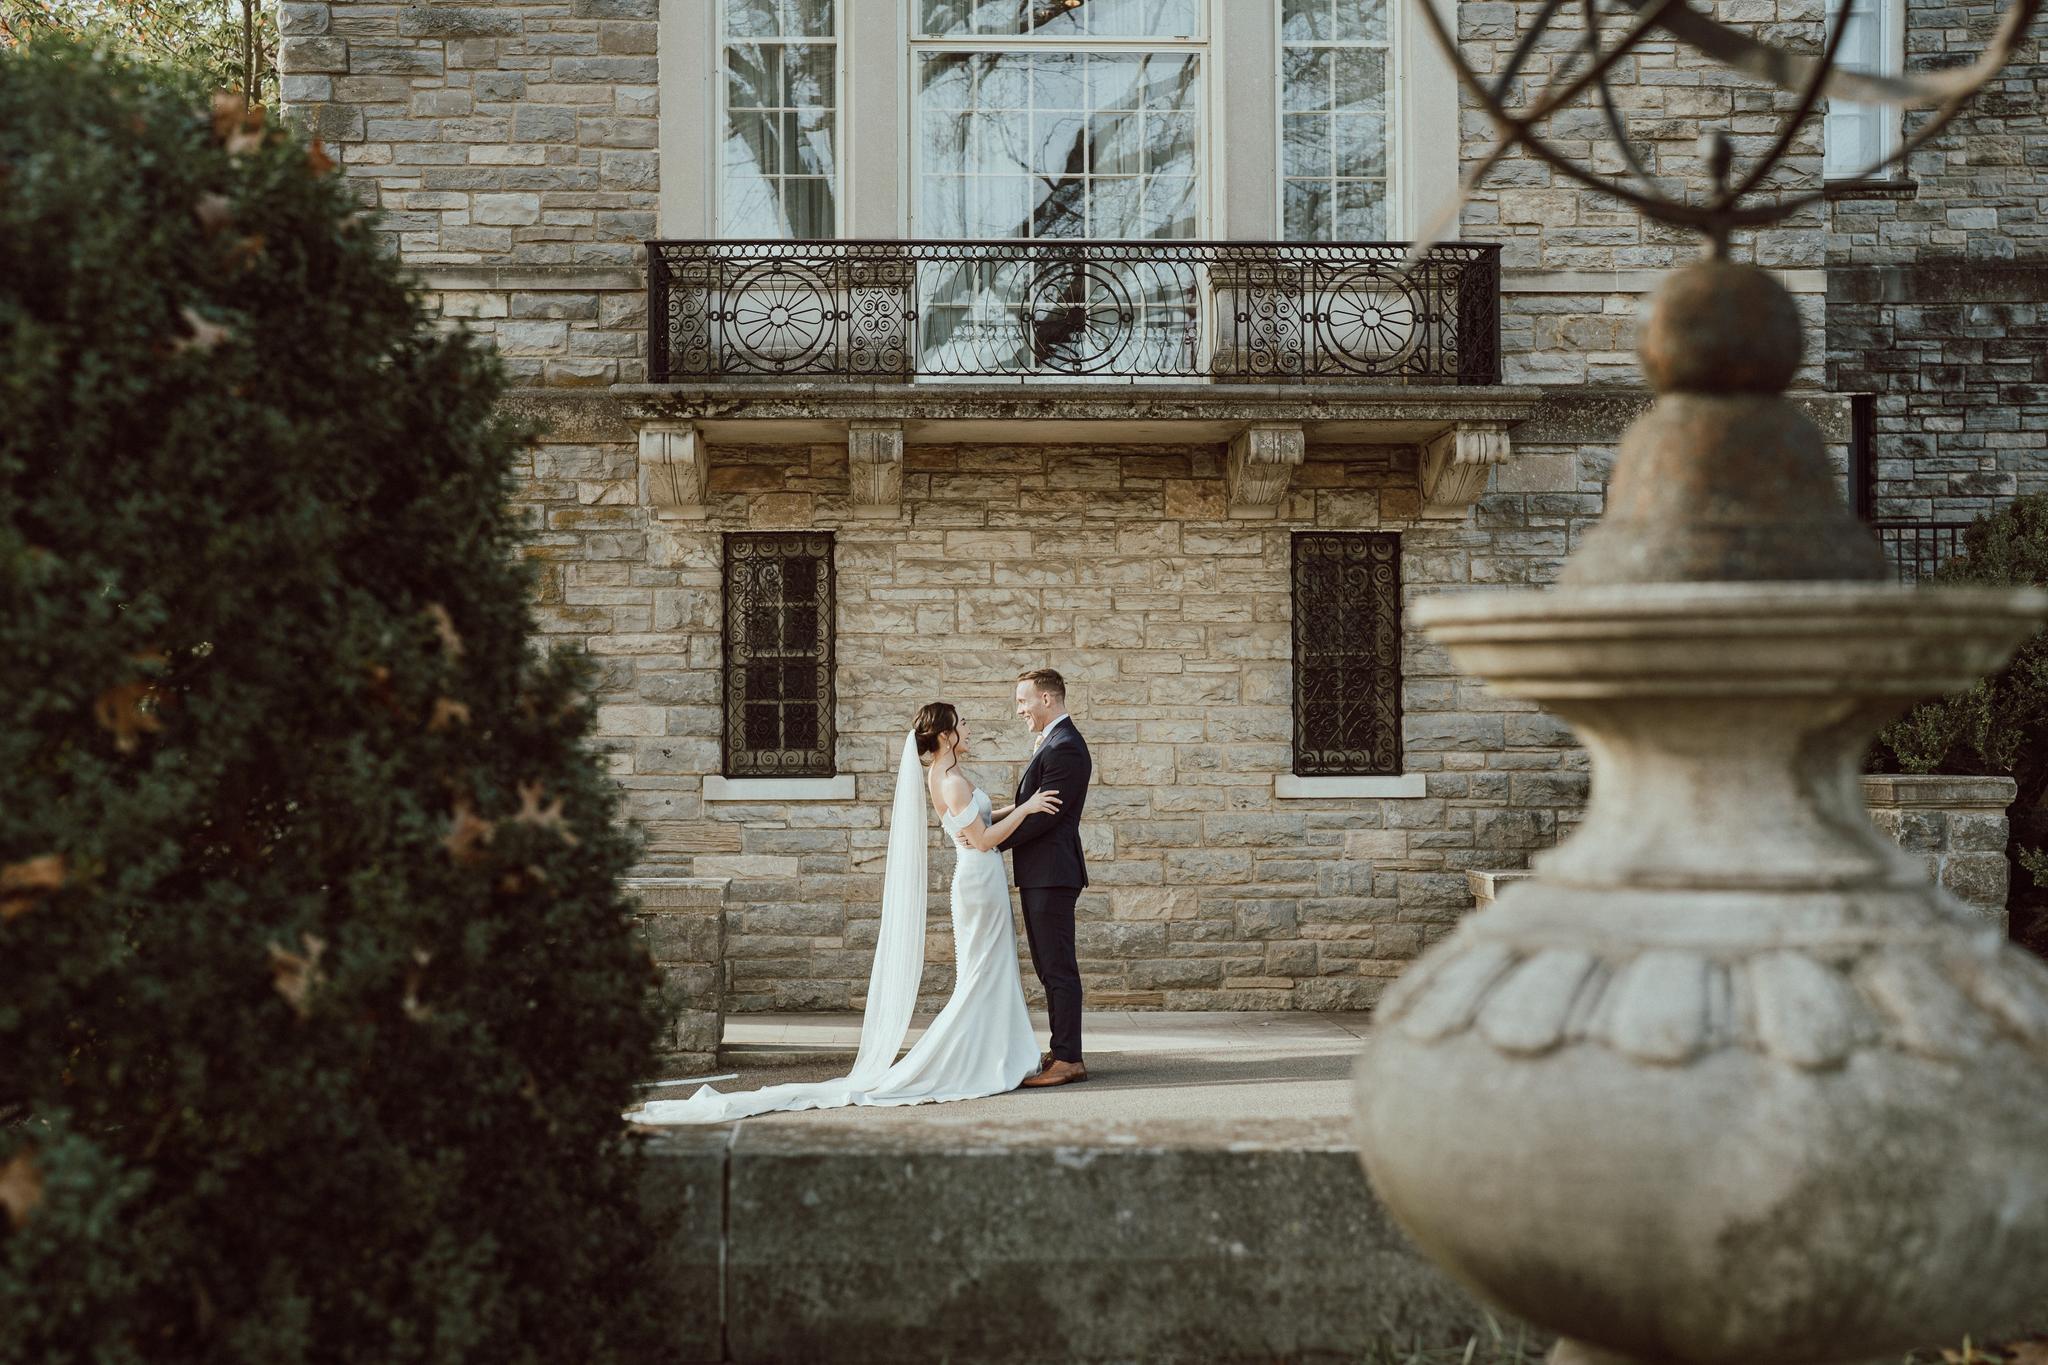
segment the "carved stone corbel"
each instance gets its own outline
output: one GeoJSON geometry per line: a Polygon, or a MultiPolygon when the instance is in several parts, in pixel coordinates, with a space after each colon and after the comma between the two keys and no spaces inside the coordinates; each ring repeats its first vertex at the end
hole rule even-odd
{"type": "Polygon", "coordinates": [[[1231,515],[1243,517],[1276,517],[1287,496],[1294,470],[1305,459],[1305,432],[1299,424],[1253,424],[1230,441],[1227,462],[1227,487],[1231,515]]]}
{"type": "Polygon", "coordinates": [[[1512,449],[1506,424],[1498,422],[1462,422],[1425,443],[1419,468],[1424,518],[1462,519],[1485,491],[1492,468],[1506,461],[1512,449]]]}
{"type": "Polygon", "coordinates": [[[857,517],[891,519],[901,515],[904,459],[904,434],[901,422],[853,421],[848,426],[848,445],[851,512],[857,517]]]}
{"type": "Polygon", "coordinates": [[[708,480],[708,449],[694,422],[649,422],[639,428],[639,499],[661,519],[698,520],[707,516],[708,480]]]}

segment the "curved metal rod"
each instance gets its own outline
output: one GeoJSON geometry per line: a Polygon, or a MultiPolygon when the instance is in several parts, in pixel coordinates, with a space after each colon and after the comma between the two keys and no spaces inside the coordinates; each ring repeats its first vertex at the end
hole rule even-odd
{"type": "Polygon", "coordinates": [[[1823,49],[1804,88],[1800,91],[1797,106],[1786,117],[1774,142],[1738,185],[1726,189],[1717,197],[1714,208],[1725,209],[1753,190],[1778,164],[1821,97],[1850,25],[1850,17],[1845,8],[1841,19],[1825,37],[1823,49]]]}
{"type": "MultiPolygon", "coordinates": [[[[1746,208],[1738,203],[1778,165],[1799,129],[1822,97],[1933,108],[1935,113],[1891,154],[1863,170],[1865,178],[1910,155],[1953,121],[1971,97],[2003,66],[2039,12],[2044,0],[2012,0],[1986,53],[1968,67],[1912,78],[1879,77],[1839,70],[1834,64],[1847,24],[1838,25],[1819,58],[1797,55],[1763,44],[1691,9],[1683,0],[1615,0],[1635,12],[1635,21],[1615,46],[1598,54],[1591,66],[1559,89],[1565,70],[1519,115],[1504,107],[1507,79],[1490,91],[1471,69],[1431,3],[1421,3],[1428,25],[1464,87],[1486,111],[1502,135],[1464,178],[1458,195],[1431,224],[1423,250],[1452,222],[1467,197],[1510,149],[1517,147],[1574,182],[1632,206],[1653,219],[1702,231],[1720,250],[1732,229],[1766,226],[1825,198],[1825,188],[1784,196],[1746,208]],[[1771,148],[1734,190],[1722,189],[1708,205],[1696,206],[1659,192],[1626,141],[1626,129],[1603,78],[1620,58],[1636,48],[1653,27],[1746,74],[1797,94],[1800,99],[1771,148]],[[1533,127],[1596,83],[1625,160],[1651,191],[1642,193],[1615,179],[1584,170],[1545,146],[1533,127]]],[[[1563,0],[1548,0],[1533,27],[1540,33],[1563,0]]],[[[1598,38],[1590,22],[1588,39],[1571,57],[1597,49],[1598,38]]],[[[1516,47],[1522,60],[1535,45],[1533,32],[1516,47]]]]}

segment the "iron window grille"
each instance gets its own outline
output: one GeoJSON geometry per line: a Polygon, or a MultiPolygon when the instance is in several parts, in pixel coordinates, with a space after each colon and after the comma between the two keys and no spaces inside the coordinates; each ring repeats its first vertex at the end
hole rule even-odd
{"type": "Polygon", "coordinates": [[[1972,523],[1964,521],[1876,521],[1871,526],[1878,535],[1897,580],[1909,584],[1932,580],[1941,566],[1962,553],[1964,534],[1972,523]]]}
{"type": "Polygon", "coordinates": [[[1292,566],[1294,773],[1304,776],[1375,776],[1401,773],[1401,605],[1399,536],[1391,533],[1301,533],[1293,535],[1292,566]]]}
{"type": "Polygon", "coordinates": [[[727,777],[826,777],[835,773],[834,618],[835,589],[832,534],[813,532],[728,533],[724,549],[724,709],[722,768],[727,777]]]}

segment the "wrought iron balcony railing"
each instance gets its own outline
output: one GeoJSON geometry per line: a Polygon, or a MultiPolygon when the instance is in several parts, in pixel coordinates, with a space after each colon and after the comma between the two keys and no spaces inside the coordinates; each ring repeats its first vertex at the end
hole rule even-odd
{"type": "Polygon", "coordinates": [[[649,378],[654,382],[704,382],[778,377],[896,382],[965,378],[1294,382],[1351,379],[1422,384],[1498,384],[1500,377],[1498,244],[1453,243],[1434,246],[1411,271],[1400,270],[1405,244],[1287,244],[1000,240],[977,242],[883,241],[658,241],[649,243],[649,378]]]}

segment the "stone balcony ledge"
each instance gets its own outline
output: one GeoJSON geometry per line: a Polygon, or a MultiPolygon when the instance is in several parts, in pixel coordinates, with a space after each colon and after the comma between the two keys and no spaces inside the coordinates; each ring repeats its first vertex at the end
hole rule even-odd
{"type": "Polygon", "coordinates": [[[899,382],[764,380],[719,383],[614,385],[609,391],[634,422],[693,422],[719,443],[801,443],[845,440],[851,423],[897,422],[912,443],[1009,441],[1024,433],[1033,442],[1175,443],[1227,441],[1253,424],[1297,424],[1311,444],[1420,443],[1462,423],[1514,424],[1532,417],[1545,400],[1545,390],[1532,386],[1381,385],[1344,381],[1289,383],[988,380],[899,382]]]}

